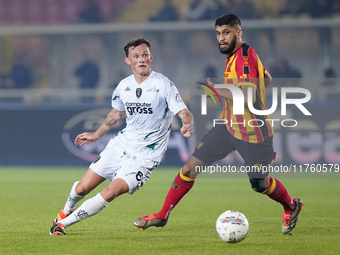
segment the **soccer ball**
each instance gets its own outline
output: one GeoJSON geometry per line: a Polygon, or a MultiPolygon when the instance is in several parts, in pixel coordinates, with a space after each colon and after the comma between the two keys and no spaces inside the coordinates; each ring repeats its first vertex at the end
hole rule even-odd
{"type": "Polygon", "coordinates": [[[247,218],[241,213],[237,211],[233,211],[229,210],[220,215],[217,220],[216,223],[216,229],[217,233],[222,240],[228,243],[236,243],[241,241],[246,238],[247,235],[249,230],[249,224],[247,218]]]}

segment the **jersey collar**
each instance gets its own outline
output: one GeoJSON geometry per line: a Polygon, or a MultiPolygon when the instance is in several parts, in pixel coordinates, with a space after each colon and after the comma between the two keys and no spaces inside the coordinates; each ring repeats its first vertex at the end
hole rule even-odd
{"type": "Polygon", "coordinates": [[[133,77],[135,84],[140,87],[141,86],[150,80],[150,77],[154,75],[154,71],[152,69],[151,72],[147,79],[145,80],[140,84],[137,82],[134,76],[133,77]]]}
{"type": "Polygon", "coordinates": [[[228,59],[235,54],[235,52],[246,42],[244,41],[241,43],[240,43],[238,47],[233,50],[233,52],[226,56],[227,58],[228,59]]]}

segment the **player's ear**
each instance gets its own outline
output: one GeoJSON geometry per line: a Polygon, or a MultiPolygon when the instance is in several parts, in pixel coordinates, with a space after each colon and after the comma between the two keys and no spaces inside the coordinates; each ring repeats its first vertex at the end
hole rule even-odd
{"type": "Polygon", "coordinates": [[[242,38],[242,30],[243,29],[239,28],[236,33],[238,39],[241,38],[242,38]]]}
{"type": "Polygon", "coordinates": [[[131,63],[130,59],[126,57],[125,60],[125,62],[129,65],[131,65],[131,63]]]}
{"type": "Polygon", "coordinates": [[[150,55],[150,61],[154,60],[153,59],[153,55],[151,53],[150,55]]]}

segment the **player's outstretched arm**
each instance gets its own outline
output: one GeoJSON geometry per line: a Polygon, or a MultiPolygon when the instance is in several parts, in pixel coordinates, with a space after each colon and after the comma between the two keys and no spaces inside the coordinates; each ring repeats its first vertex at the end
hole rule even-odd
{"type": "Polygon", "coordinates": [[[194,133],[195,131],[194,124],[194,120],[193,116],[190,111],[186,110],[188,109],[182,109],[178,114],[178,115],[182,120],[183,125],[181,129],[180,130],[183,136],[187,138],[191,137],[194,133]]]}
{"type": "Polygon", "coordinates": [[[75,145],[83,146],[87,143],[93,143],[100,139],[103,136],[113,127],[125,116],[125,111],[117,111],[116,109],[112,109],[108,115],[107,116],[105,120],[101,125],[95,132],[96,133],[89,133],[85,132],[81,134],[78,135],[75,140],[75,145]]]}

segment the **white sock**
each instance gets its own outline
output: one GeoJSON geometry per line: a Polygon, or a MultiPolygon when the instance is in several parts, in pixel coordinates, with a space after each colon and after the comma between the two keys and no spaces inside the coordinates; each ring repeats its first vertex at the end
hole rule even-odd
{"type": "Polygon", "coordinates": [[[64,219],[63,219],[57,222],[60,223],[66,228],[86,218],[94,215],[98,213],[104,209],[109,203],[110,202],[105,201],[99,192],[96,196],[87,200],[76,210],[70,215],[64,219]]]}
{"type": "Polygon", "coordinates": [[[86,196],[80,196],[75,193],[75,189],[79,181],[78,181],[74,183],[71,190],[67,201],[64,207],[64,211],[65,213],[69,213],[75,210],[77,206],[79,201],[85,197],[86,196]]]}

